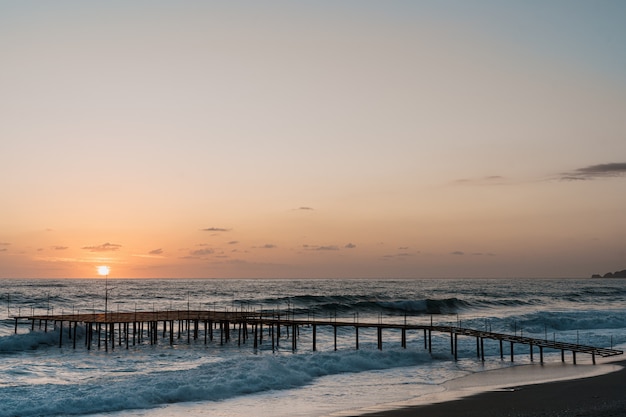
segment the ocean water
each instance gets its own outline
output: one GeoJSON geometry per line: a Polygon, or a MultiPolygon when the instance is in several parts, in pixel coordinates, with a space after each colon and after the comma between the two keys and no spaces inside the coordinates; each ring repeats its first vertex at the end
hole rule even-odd
{"type": "MultiPolygon", "coordinates": [[[[164,338],[156,346],[146,342],[128,348],[119,345],[112,351],[84,348],[84,329],[78,327],[76,349],[67,341],[59,348],[59,329],[31,329],[28,321],[21,322],[15,335],[13,315],[104,312],[105,280],[99,279],[82,280],[0,280],[0,417],[11,416],[219,416],[330,416],[381,404],[396,403],[439,392],[443,383],[468,374],[529,363],[528,347],[517,345],[514,365],[508,359],[508,346],[501,361],[498,342],[485,340],[486,362],[477,359],[475,339],[459,337],[459,362],[452,361],[449,336],[434,334],[432,354],[424,349],[423,332],[407,332],[407,348],[402,348],[400,332],[383,330],[383,350],[377,350],[376,330],[359,330],[359,350],[355,349],[354,328],[339,328],[335,352],[333,328],[317,327],[317,352],[312,351],[312,328],[301,327],[296,351],[292,351],[291,340],[284,329],[279,347],[273,350],[267,336],[256,350],[250,340],[239,345],[236,337],[221,347],[219,337],[205,345],[202,325],[200,337],[188,343],[185,333],[172,347],[164,338]]],[[[294,317],[344,321],[454,325],[604,347],[626,348],[626,280],[611,279],[512,280],[188,280],[108,280],[108,309],[114,311],[137,311],[203,309],[218,310],[281,311],[294,317]]],[[[544,350],[545,362],[561,363],[560,351],[544,350]]],[[[578,364],[592,361],[579,353],[578,364]]]]}

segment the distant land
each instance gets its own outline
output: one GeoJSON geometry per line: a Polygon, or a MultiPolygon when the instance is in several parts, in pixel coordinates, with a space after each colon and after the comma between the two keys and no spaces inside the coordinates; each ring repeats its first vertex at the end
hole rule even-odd
{"type": "Polygon", "coordinates": [[[595,274],[592,275],[592,278],[626,278],[626,269],[624,270],[613,272],[609,272],[603,275],[595,274]]]}

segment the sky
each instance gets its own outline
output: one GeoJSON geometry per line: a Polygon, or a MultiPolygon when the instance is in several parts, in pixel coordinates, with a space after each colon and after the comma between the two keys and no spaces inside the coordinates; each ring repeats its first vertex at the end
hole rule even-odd
{"type": "Polygon", "coordinates": [[[583,277],[626,268],[626,1],[490,1],[225,1],[0,1],[0,278],[96,278],[98,266],[109,265],[111,278],[441,278],[583,277]]]}

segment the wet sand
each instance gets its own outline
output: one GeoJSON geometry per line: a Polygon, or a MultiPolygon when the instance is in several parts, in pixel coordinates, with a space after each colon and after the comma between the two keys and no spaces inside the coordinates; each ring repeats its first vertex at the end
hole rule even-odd
{"type": "Polygon", "coordinates": [[[393,410],[359,414],[364,417],[445,417],[453,416],[474,417],[535,417],[542,416],[575,417],[626,417],[626,361],[612,363],[617,371],[604,374],[562,381],[525,385],[516,385],[502,384],[507,388],[495,389],[455,400],[432,404],[411,406],[393,410]]]}

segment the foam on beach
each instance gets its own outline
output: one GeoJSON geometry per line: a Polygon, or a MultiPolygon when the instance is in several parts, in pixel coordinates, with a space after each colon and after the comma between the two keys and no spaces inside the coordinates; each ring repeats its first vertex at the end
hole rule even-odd
{"type": "Polygon", "coordinates": [[[365,414],[423,405],[440,403],[457,400],[481,393],[492,391],[514,391],[519,389],[523,386],[594,377],[618,371],[624,368],[615,358],[601,358],[596,365],[589,364],[575,365],[568,363],[526,364],[472,373],[462,377],[447,381],[441,385],[441,389],[409,400],[394,403],[380,404],[355,410],[351,410],[332,413],[327,417],[345,417],[365,414]]]}

